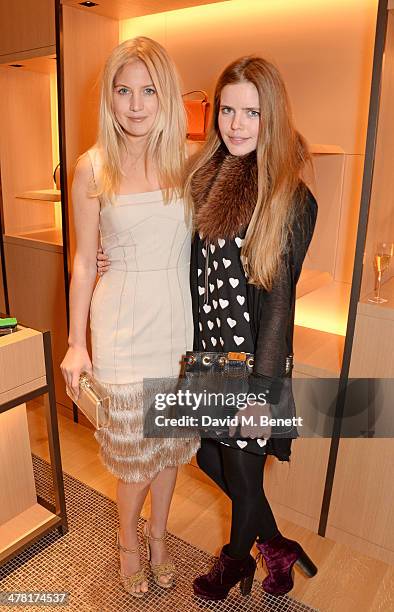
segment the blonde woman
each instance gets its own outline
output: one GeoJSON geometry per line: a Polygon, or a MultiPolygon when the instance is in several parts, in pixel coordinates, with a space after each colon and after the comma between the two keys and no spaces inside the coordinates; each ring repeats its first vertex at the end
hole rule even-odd
{"type": "Polygon", "coordinates": [[[61,367],[67,385],[77,396],[79,375],[83,369],[91,373],[107,390],[111,399],[109,428],[95,432],[102,459],[108,470],[118,478],[117,495],[120,528],[116,537],[120,554],[120,577],[124,588],[135,597],[142,597],[148,591],[148,581],[141,566],[138,546],[137,523],[147,492],[151,492],[151,515],[144,531],[152,570],[158,586],[171,587],[175,569],[165,545],[166,525],[177,473],[177,466],[190,460],[200,444],[194,439],[151,439],[143,437],[142,400],[142,379],[178,376],[180,357],[192,344],[192,314],[189,284],[190,234],[184,218],[184,208],[179,189],[185,156],[186,121],[176,71],[166,51],[152,39],[140,37],[120,44],[108,58],[103,75],[97,144],[78,159],[72,188],[75,229],[77,242],[70,293],[71,319],[68,350],[61,367]],[[111,263],[110,271],[100,279],[94,291],[99,232],[102,246],[111,263]],[[92,361],[86,347],[86,328],[89,309],[92,344],[92,361]]]}
{"type": "MultiPolygon", "coordinates": [[[[220,363],[227,363],[227,370],[220,375],[224,378],[232,375],[231,365],[238,369],[244,353],[254,354],[254,365],[249,377],[249,393],[264,396],[264,401],[256,404],[253,399],[241,414],[259,424],[261,415],[267,415],[278,404],[292,406],[290,378],[293,349],[294,312],[296,285],[313,232],[317,213],[317,202],[300,178],[309,155],[305,141],[294,128],[285,86],[277,69],[264,59],[252,56],[238,59],[224,70],[215,89],[213,122],[205,146],[190,165],[185,191],[189,206],[193,210],[197,232],[193,241],[191,279],[194,316],[194,349],[200,353],[196,363],[203,363],[204,356],[220,370],[220,363]]],[[[275,437],[264,427],[241,427],[240,436],[225,439],[203,439],[197,455],[198,464],[230,498],[232,503],[232,519],[230,539],[210,571],[194,580],[194,593],[207,600],[225,599],[233,586],[240,582],[242,594],[247,594],[251,589],[256,563],[250,553],[255,540],[269,572],[262,586],[270,594],[283,595],[293,588],[293,566],[297,565],[310,577],[318,571],[299,543],[286,538],[280,533],[263,488],[264,467],[268,453],[283,461],[289,461],[293,431],[286,432],[282,437],[275,437]]]]}

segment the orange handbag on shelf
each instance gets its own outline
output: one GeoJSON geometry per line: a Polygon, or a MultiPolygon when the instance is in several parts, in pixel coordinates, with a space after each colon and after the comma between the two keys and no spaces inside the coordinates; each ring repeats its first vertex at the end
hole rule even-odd
{"type": "Polygon", "coordinates": [[[208,97],[206,92],[202,90],[194,90],[183,94],[183,97],[195,94],[201,94],[202,99],[198,99],[184,100],[184,104],[187,114],[187,138],[194,140],[205,140],[209,120],[210,104],[208,101],[208,97]]]}

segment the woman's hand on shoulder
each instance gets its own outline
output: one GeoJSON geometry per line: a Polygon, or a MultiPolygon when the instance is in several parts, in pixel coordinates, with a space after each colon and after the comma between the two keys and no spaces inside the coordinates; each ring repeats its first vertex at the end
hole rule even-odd
{"type": "Polygon", "coordinates": [[[92,374],[92,365],[89,354],[86,347],[78,346],[70,346],[60,366],[66,385],[75,397],[75,399],[78,399],[79,393],[79,378],[82,371],[92,374]]]}

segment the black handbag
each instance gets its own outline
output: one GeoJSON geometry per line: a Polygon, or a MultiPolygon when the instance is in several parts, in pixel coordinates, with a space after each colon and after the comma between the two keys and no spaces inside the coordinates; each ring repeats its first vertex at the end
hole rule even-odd
{"type": "MultiPolygon", "coordinates": [[[[249,389],[249,376],[253,373],[254,357],[252,353],[187,351],[183,358],[180,382],[178,388],[198,395],[202,400],[199,406],[199,412],[216,419],[223,421],[223,426],[217,425],[208,429],[200,428],[204,437],[224,438],[228,437],[228,425],[224,420],[234,417],[247,395],[251,395],[249,389]],[[211,402],[215,396],[219,396],[216,403],[211,402]],[[235,399],[233,403],[227,402],[228,398],[235,399]]],[[[292,388],[291,372],[293,367],[293,356],[289,355],[286,359],[279,400],[278,404],[270,404],[271,417],[280,423],[271,427],[271,437],[298,437],[298,433],[294,424],[280,424],[281,420],[286,421],[295,417],[295,406],[292,388]]],[[[265,395],[254,394],[253,400],[265,403],[265,395]]],[[[193,412],[177,407],[178,415],[184,413],[189,415],[193,412]]]]}

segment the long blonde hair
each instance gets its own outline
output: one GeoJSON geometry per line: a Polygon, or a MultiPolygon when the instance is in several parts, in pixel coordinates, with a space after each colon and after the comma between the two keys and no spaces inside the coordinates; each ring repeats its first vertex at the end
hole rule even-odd
{"type": "Polygon", "coordinates": [[[182,99],[177,71],[173,62],[164,48],[158,42],[146,37],[138,37],[125,41],[114,49],[106,62],[102,79],[97,146],[101,151],[102,164],[100,182],[94,195],[110,199],[119,187],[121,176],[121,148],[126,142],[126,136],[114,113],[113,106],[113,92],[114,80],[119,70],[129,62],[138,59],[144,62],[149,72],[158,97],[158,110],[154,125],[148,138],[146,157],[151,157],[157,164],[160,184],[164,191],[164,197],[167,204],[174,195],[180,193],[185,157],[186,125],[186,116],[182,99]]]}
{"type": "Polygon", "coordinates": [[[267,290],[271,290],[274,278],[278,272],[287,243],[299,198],[295,198],[295,194],[300,188],[300,177],[306,163],[311,160],[305,140],[294,128],[289,101],[283,80],[277,68],[269,62],[259,57],[247,56],[239,59],[230,64],[219,77],[215,91],[212,121],[205,145],[191,161],[185,181],[184,193],[187,204],[189,216],[193,214],[193,204],[191,196],[191,186],[194,174],[210,160],[222,142],[218,126],[221,92],[225,85],[246,82],[252,82],[258,91],[260,106],[260,126],[256,150],[258,174],[258,195],[256,204],[241,251],[241,258],[250,283],[263,287],[267,290]]]}

